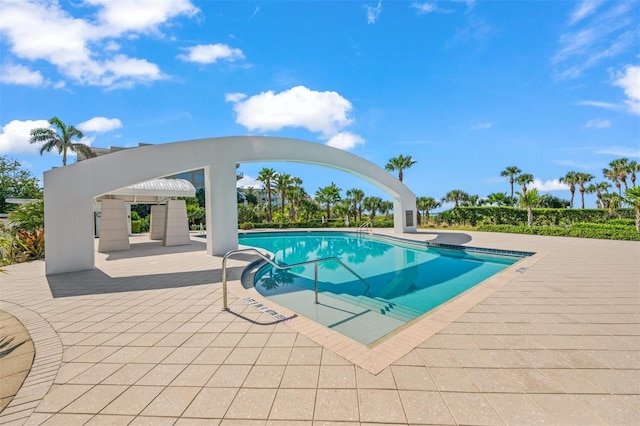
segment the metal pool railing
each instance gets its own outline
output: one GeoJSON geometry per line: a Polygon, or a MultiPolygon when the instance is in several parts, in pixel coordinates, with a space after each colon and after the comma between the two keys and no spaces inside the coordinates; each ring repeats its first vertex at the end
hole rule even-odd
{"type": "Polygon", "coordinates": [[[227,285],[227,280],[226,263],[227,259],[235,254],[246,252],[252,252],[277,269],[289,269],[295,267],[313,263],[314,265],[314,281],[315,303],[318,304],[318,264],[321,262],[332,260],[336,262],[342,266],[367,286],[367,292],[370,292],[370,284],[362,277],[345,264],[338,258],[333,256],[329,257],[296,263],[288,265],[281,265],[274,262],[269,257],[258,250],[253,248],[248,248],[246,249],[240,249],[229,251],[224,255],[222,263],[223,300],[223,310],[228,310],[227,285]]]}

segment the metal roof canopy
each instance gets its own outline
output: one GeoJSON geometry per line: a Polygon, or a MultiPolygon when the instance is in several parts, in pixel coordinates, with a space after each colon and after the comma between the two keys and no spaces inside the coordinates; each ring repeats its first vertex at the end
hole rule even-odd
{"type": "Polygon", "coordinates": [[[188,180],[182,179],[173,179],[157,178],[135,184],[95,197],[94,201],[99,202],[104,199],[119,199],[129,203],[138,204],[157,204],[176,197],[195,197],[196,191],[195,187],[188,180]]]}

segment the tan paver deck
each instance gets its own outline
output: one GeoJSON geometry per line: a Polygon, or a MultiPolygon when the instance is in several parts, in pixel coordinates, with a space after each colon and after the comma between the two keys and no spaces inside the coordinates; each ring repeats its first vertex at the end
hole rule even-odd
{"type": "MultiPolygon", "coordinates": [[[[230,282],[231,312],[221,311],[221,258],[206,256],[203,243],[195,238],[190,246],[166,248],[143,237],[132,237],[133,251],[96,255],[96,270],[45,277],[43,262],[15,265],[0,277],[0,309],[14,315],[29,330],[36,352],[33,366],[19,392],[0,415],[0,424],[302,424],[352,423],[357,424],[595,424],[630,425],[640,423],[640,243],[466,232],[420,232],[407,238],[538,253],[479,286],[373,348],[366,348],[299,317],[280,323],[240,299],[247,294],[237,281],[230,282]]],[[[230,260],[231,276],[236,280],[249,259],[230,260]]],[[[278,312],[288,312],[267,300],[278,312]]]]}

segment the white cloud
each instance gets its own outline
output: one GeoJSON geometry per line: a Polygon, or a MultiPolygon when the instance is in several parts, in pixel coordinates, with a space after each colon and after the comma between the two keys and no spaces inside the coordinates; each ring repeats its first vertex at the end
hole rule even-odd
{"type": "Polygon", "coordinates": [[[0,70],[0,83],[31,86],[40,86],[44,84],[44,79],[42,75],[39,71],[32,71],[26,66],[15,64],[4,64],[0,70]]]}
{"type": "Polygon", "coordinates": [[[415,2],[411,4],[411,7],[417,9],[418,14],[424,14],[438,11],[439,10],[436,4],[434,3],[425,2],[423,3],[415,2]]]}
{"type": "Polygon", "coordinates": [[[484,123],[479,123],[471,126],[471,129],[475,130],[480,129],[489,129],[493,127],[494,123],[490,122],[482,122],[484,123]]]}
{"type": "Polygon", "coordinates": [[[118,129],[122,127],[122,123],[119,119],[115,118],[110,119],[105,117],[95,117],[91,119],[81,123],[76,126],[75,127],[83,132],[108,132],[112,130],[118,129]]]}
{"type": "Polygon", "coordinates": [[[600,0],[585,0],[578,3],[570,15],[569,20],[570,25],[576,24],[590,15],[592,15],[600,5],[603,2],[600,0]]]}
{"type": "Polygon", "coordinates": [[[247,97],[248,96],[242,93],[227,93],[229,94],[225,94],[225,101],[234,103],[238,102],[247,97]]]}
{"type": "Polygon", "coordinates": [[[614,147],[609,147],[597,150],[595,153],[598,154],[610,155],[618,157],[640,157],[640,148],[637,147],[633,148],[617,146],[612,146],[614,147]]]}
{"type": "Polygon", "coordinates": [[[609,120],[605,120],[597,118],[598,119],[593,119],[588,121],[584,126],[584,127],[589,128],[595,128],[599,129],[604,128],[608,128],[611,126],[611,122],[609,120]]]}
{"type": "Polygon", "coordinates": [[[186,55],[178,55],[178,58],[190,62],[195,62],[205,64],[214,63],[221,59],[226,60],[231,62],[240,59],[244,59],[245,57],[241,49],[233,48],[225,44],[217,43],[218,44],[198,45],[184,49],[188,52],[186,55]]]}
{"type": "Polygon", "coordinates": [[[625,68],[623,72],[618,73],[618,78],[612,83],[616,86],[622,87],[627,97],[626,103],[629,107],[630,111],[635,114],[640,114],[640,66],[634,66],[630,65],[625,68]]]}
{"type": "Polygon", "coordinates": [[[326,145],[343,150],[350,150],[358,145],[362,145],[366,142],[361,136],[348,132],[340,132],[329,139],[326,143],[326,145]]]}
{"type": "Polygon", "coordinates": [[[563,190],[567,190],[568,186],[560,182],[559,179],[548,180],[544,182],[540,179],[534,179],[533,184],[532,182],[531,187],[535,188],[539,191],[543,192],[547,192],[563,190]]]}
{"type": "Polygon", "coordinates": [[[0,154],[16,154],[20,153],[27,154],[37,154],[39,151],[39,145],[29,143],[31,129],[44,127],[47,128],[50,126],[47,120],[28,120],[26,121],[14,120],[2,127],[2,133],[0,133],[0,154]]]}
{"type": "Polygon", "coordinates": [[[236,187],[239,188],[247,188],[262,189],[263,187],[263,183],[252,177],[247,175],[243,175],[243,178],[237,181],[236,187]]]}
{"type": "Polygon", "coordinates": [[[575,105],[582,106],[589,106],[606,109],[613,110],[619,109],[620,107],[619,105],[612,103],[608,102],[596,101],[586,100],[584,101],[578,101],[575,105]]]}
{"type": "Polygon", "coordinates": [[[82,8],[82,12],[88,12],[87,17],[82,19],[74,17],[61,7],[58,2],[44,2],[32,0],[1,0],[3,18],[0,22],[0,34],[7,42],[10,54],[22,60],[50,62],[66,78],[81,84],[116,87],[128,87],[141,83],[147,83],[166,78],[156,65],[144,59],[130,58],[119,52],[120,47],[115,39],[119,37],[131,38],[143,34],[153,34],[160,37],[159,29],[161,25],[180,15],[192,16],[199,11],[187,0],[169,0],[154,2],[151,8],[148,0],[132,0],[125,2],[105,0],[88,0],[84,3],[95,8],[82,8]]]}
{"type": "Polygon", "coordinates": [[[364,7],[366,11],[367,23],[370,24],[375,24],[378,19],[382,11],[382,3],[383,2],[379,1],[376,6],[364,5],[364,7]]]}

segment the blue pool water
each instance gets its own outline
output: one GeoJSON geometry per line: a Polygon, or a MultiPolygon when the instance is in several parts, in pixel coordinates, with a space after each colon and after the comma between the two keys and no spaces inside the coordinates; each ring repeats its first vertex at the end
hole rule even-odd
{"type": "Polygon", "coordinates": [[[519,257],[428,247],[423,243],[413,243],[371,235],[343,232],[277,232],[240,234],[239,244],[265,249],[273,254],[276,263],[288,265],[315,259],[337,257],[361,277],[359,278],[335,261],[330,260],[318,263],[318,282],[320,306],[314,304],[314,265],[310,264],[284,270],[265,266],[255,274],[255,288],[263,295],[302,315],[310,317],[332,328],[349,329],[345,334],[363,343],[368,344],[458,295],[518,261],[519,257]]]}

